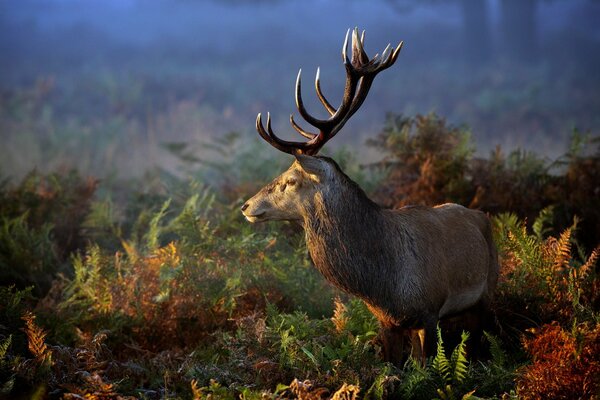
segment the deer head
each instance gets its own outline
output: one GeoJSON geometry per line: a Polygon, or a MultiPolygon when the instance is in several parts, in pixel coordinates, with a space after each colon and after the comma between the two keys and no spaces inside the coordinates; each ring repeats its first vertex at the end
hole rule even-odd
{"type": "Polygon", "coordinates": [[[308,140],[301,142],[283,140],[276,136],[271,127],[271,116],[267,115],[266,130],[259,113],[256,120],[256,129],[264,140],[280,151],[293,155],[297,158],[290,168],[262,189],[242,206],[242,212],[248,221],[255,222],[270,220],[292,220],[301,221],[317,194],[336,187],[335,183],[348,179],[333,160],[316,155],[326,142],[333,138],[363,103],[377,73],[392,66],[399,55],[403,41],[395,48],[388,45],[381,55],[377,54],[370,60],[364,49],[364,30],[359,38],[359,30],[355,28],[352,35],[352,54],[350,60],[347,55],[349,29],[346,35],[342,51],[342,58],[346,73],[345,89],[340,106],[336,109],[327,100],[321,91],[319,68],[316,73],[315,86],[317,96],[329,114],[329,119],[318,119],[308,113],[303,103],[301,93],[301,71],[299,71],[295,88],[295,98],[298,111],[304,120],[317,129],[317,133],[306,131],[295,122],[293,115],[290,116],[290,123],[297,132],[308,140]]]}

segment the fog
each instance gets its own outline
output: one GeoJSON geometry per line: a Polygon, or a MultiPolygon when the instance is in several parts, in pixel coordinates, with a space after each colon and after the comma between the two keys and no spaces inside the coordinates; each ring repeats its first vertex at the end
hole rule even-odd
{"type": "MultiPolygon", "coordinates": [[[[435,1],[383,0],[367,1],[315,0],[197,1],[175,0],[24,0],[0,2],[0,89],[3,108],[13,107],[20,95],[46,84],[51,87],[44,95],[43,105],[51,111],[53,130],[71,127],[70,141],[81,132],[118,116],[128,123],[127,134],[134,136],[141,149],[151,128],[153,142],[202,140],[234,131],[247,136],[255,135],[254,122],[257,113],[271,111],[277,132],[286,137],[293,137],[287,119],[294,110],[293,88],[298,68],[303,68],[303,94],[310,112],[322,117],[326,114],[315,98],[312,80],[319,65],[323,90],[332,103],[340,101],[345,76],[340,54],[346,30],[357,26],[366,31],[366,49],[370,56],[402,40],[406,43],[395,66],[379,75],[364,105],[336,139],[336,144],[346,143],[360,152],[365,139],[380,132],[387,112],[410,114],[436,112],[453,124],[470,126],[480,152],[486,152],[499,144],[508,149],[521,146],[554,157],[562,152],[574,128],[598,134],[600,119],[600,2],[587,0],[542,0],[435,1]]],[[[2,136],[13,138],[12,153],[31,151],[17,140],[19,125],[5,120],[15,118],[12,112],[3,112],[2,136]]]]}

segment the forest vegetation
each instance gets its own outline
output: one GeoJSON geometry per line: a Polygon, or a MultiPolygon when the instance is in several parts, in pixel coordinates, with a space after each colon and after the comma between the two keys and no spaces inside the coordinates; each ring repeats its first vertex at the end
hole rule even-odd
{"type": "Polygon", "coordinates": [[[0,398],[129,399],[546,399],[600,399],[600,115],[600,40],[596,0],[512,0],[471,2],[466,0],[417,2],[413,0],[345,1],[338,0],[118,1],[21,0],[0,5],[0,398]],[[325,94],[333,100],[343,91],[338,46],[346,29],[359,23],[368,31],[369,42],[406,41],[396,68],[373,86],[371,97],[333,145],[323,148],[372,199],[386,208],[456,202],[489,214],[500,256],[500,276],[493,307],[496,323],[480,344],[483,354],[472,358],[473,338],[459,326],[439,326],[437,353],[424,366],[411,359],[398,367],[382,361],[378,322],[363,303],[333,288],[311,265],[301,228],[289,223],[248,224],[239,208],[253,194],[289,166],[292,159],[262,143],[252,128],[256,112],[272,111],[276,132],[291,131],[284,117],[293,107],[291,92],[297,67],[321,67],[325,94]]]}
{"type": "Polygon", "coordinates": [[[346,398],[570,398],[573,392],[590,399],[600,391],[600,296],[597,261],[600,256],[597,199],[600,165],[599,139],[576,131],[566,154],[550,164],[531,152],[496,150],[486,158],[474,157],[474,145],[465,129],[450,126],[436,114],[407,117],[390,114],[382,132],[369,143],[387,155],[380,163],[360,165],[349,150],[337,151],[332,157],[378,201],[389,206],[457,201],[490,213],[501,258],[501,275],[494,306],[498,326],[486,335],[487,357],[469,358],[469,334],[439,331],[437,355],[424,366],[410,359],[402,368],[381,361],[377,322],[361,302],[333,289],[312,267],[300,228],[290,224],[247,225],[238,210],[244,200],[288,160],[272,160],[260,148],[263,144],[231,135],[211,143],[224,156],[219,162],[188,159],[183,145],[171,149],[187,166],[184,177],[157,170],[142,179],[104,182],[69,171],[44,174],[34,170],[18,183],[4,177],[0,194],[0,296],[0,385],[3,395],[73,398],[346,398]]]}

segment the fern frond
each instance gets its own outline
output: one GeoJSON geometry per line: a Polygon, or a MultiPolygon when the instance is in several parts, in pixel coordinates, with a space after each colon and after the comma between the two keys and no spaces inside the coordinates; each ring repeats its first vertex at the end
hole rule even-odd
{"type": "Polygon", "coordinates": [[[203,398],[203,394],[202,389],[198,386],[198,382],[196,379],[192,379],[190,383],[192,394],[192,396],[193,400],[199,400],[203,398]]]}
{"type": "Polygon", "coordinates": [[[344,331],[348,321],[348,318],[346,314],[348,308],[344,304],[339,297],[336,297],[334,304],[334,311],[333,315],[331,319],[335,327],[337,332],[340,333],[344,331]]]}
{"type": "Polygon", "coordinates": [[[554,254],[553,267],[554,271],[561,271],[565,269],[569,266],[569,261],[571,258],[571,248],[572,250],[571,240],[572,228],[566,228],[560,235],[558,239],[553,244],[553,250],[554,254]]]}
{"type": "MultiPolygon", "coordinates": [[[[341,387],[335,392],[331,398],[331,400],[356,400],[360,391],[360,387],[358,385],[354,385],[343,383],[342,387],[341,387]]],[[[316,395],[314,398],[318,398],[316,395]]]]}
{"type": "Polygon", "coordinates": [[[592,252],[583,265],[578,268],[578,279],[585,279],[589,273],[593,268],[598,260],[600,256],[600,246],[597,246],[592,252]]]}
{"type": "Polygon", "coordinates": [[[548,226],[551,225],[554,218],[554,212],[555,206],[551,205],[546,207],[539,212],[538,216],[532,226],[532,230],[539,240],[543,240],[544,236],[552,229],[548,226]]]}
{"type": "Polygon", "coordinates": [[[469,363],[467,359],[466,342],[469,338],[469,334],[467,331],[463,331],[461,335],[461,341],[453,351],[451,357],[450,361],[452,369],[452,382],[462,383],[467,376],[469,363]]]}
{"type": "Polygon", "coordinates": [[[164,202],[161,208],[158,212],[154,214],[150,221],[147,232],[144,236],[146,246],[148,250],[156,250],[159,246],[159,237],[162,230],[160,224],[166,213],[166,212],[170,205],[172,199],[168,199],[168,200],[164,202]]]}
{"type": "Polygon", "coordinates": [[[395,377],[390,378],[391,368],[387,364],[378,374],[375,379],[371,386],[365,394],[364,399],[367,400],[381,400],[385,398],[386,386],[391,381],[398,379],[395,377]]]}
{"type": "Polygon", "coordinates": [[[502,349],[502,345],[500,339],[494,335],[484,330],[484,334],[490,345],[490,352],[492,357],[492,361],[494,365],[501,367],[505,366],[507,361],[507,357],[506,352],[502,349]]]}
{"type": "Polygon", "coordinates": [[[26,324],[25,330],[28,340],[28,349],[40,365],[51,365],[52,363],[51,357],[52,353],[45,342],[46,332],[39,327],[35,322],[35,315],[28,311],[22,318],[26,324]]]}
{"type": "Polygon", "coordinates": [[[12,342],[12,335],[10,335],[1,343],[0,344],[0,367],[4,366],[4,365],[6,361],[6,356],[8,349],[10,346],[12,342]]]}
{"type": "Polygon", "coordinates": [[[443,378],[447,382],[451,382],[451,367],[450,362],[446,356],[444,349],[442,336],[441,329],[438,325],[437,330],[437,352],[435,358],[433,359],[432,366],[433,370],[443,378]]]}
{"type": "Polygon", "coordinates": [[[425,368],[422,366],[420,361],[414,358],[410,357],[407,361],[402,372],[402,381],[400,389],[403,398],[418,398],[419,391],[420,392],[427,389],[426,386],[431,380],[431,368],[425,368]]]}
{"type": "Polygon", "coordinates": [[[134,242],[130,242],[122,239],[121,244],[128,258],[132,264],[136,263],[137,261],[140,257],[139,253],[134,242]]]}

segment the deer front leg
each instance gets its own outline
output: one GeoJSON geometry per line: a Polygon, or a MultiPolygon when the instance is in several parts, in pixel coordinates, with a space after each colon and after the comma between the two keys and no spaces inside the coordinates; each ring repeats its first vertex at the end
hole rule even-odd
{"type": "Polygon", "coordinates": [[[423,367],[425,365],[426,358],[424,352],[425,329],[413,329],[410,331],[411,343],[411,354],[412,358],[419,361],[423,367]]]}

